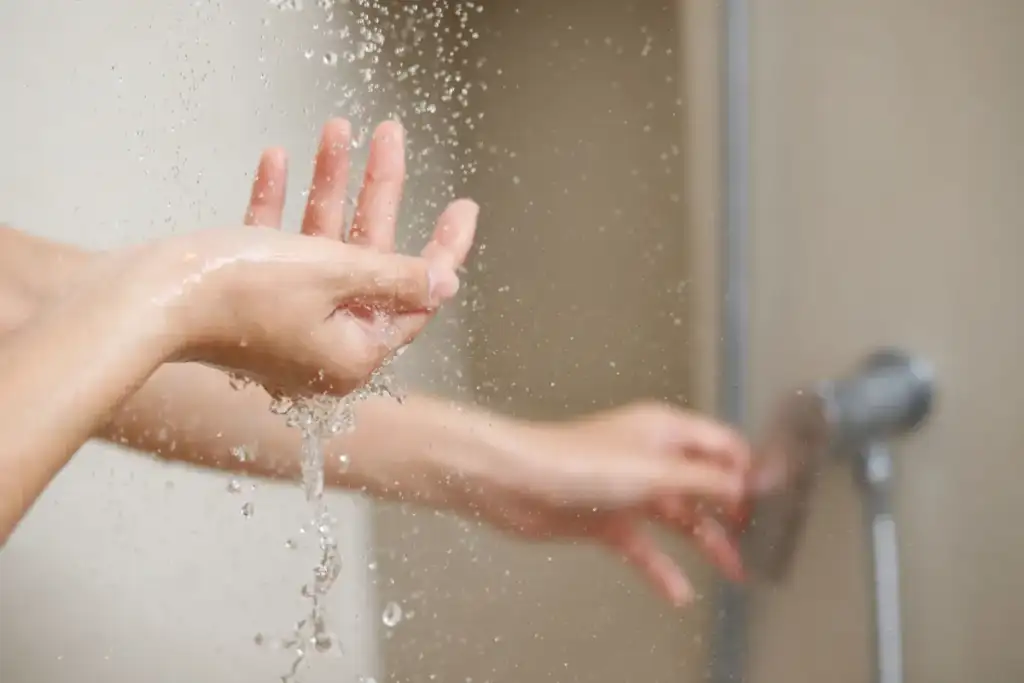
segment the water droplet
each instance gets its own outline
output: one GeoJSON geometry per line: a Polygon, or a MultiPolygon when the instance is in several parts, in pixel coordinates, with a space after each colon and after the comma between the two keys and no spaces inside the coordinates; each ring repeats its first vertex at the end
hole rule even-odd
{"type": "Polygon", "coordinates": [[[286,396],[277,396],[273,398],[270,407],[270,411],[275,414],[280,415],[287,415],[294,405],[294,400],[286,396]]]}
{"type": "Polygon", "coordinates": [[[337,65],[338,61],[338,57],[337,53],[333,52],[328,52],[324,54],[323,63],[328,66],[333,66],[337,65]]]}
{"type": "Polygon", "coordinates": [[[253,455],[250,449],[246,446],[242,445],[243,446],[235,446],[230,449],[231,455],[239,462],[243,463],[253,461],[253,455]]]}
{"type": "Polygon", "coordinates": [[[235,479],[228,482],[227,489],[228,492],[234,494],[240,492],[242,487],[241,482],[235,479]]]}
{"type": "Polygon", "coordinates": [[[241,509],[241,514],[246,518],[251,518],[254,513],[254,504],[251,502],[246,502],[241,509]]]}
{"type": "Polygon", "coordinates": [[[318,652],[328,652],[332,647],[333,641],[330,635],[323,633],[317,633],[314,638],[314,646],[318,652]]]}
{"type": "Polygon", "coordinates": [[[385,626],[392,628],[396,626],[401,622],[403,615],[402,609],[398,603],[393,601],[388,603],[387,603],[382,614],[382,620],[385,626]]]}

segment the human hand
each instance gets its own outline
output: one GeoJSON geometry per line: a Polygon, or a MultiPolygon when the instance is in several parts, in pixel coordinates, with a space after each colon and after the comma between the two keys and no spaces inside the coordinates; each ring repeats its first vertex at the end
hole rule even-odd
{"type": "Polygon", "coordinates": [[[121,300],[133,300],[141,324],[158,324],[165,343],[164,355],[170,360],[202,362],[233,371],[288,393],[320,392],[346,394],[362,385],[390,354],[413,339],[423,326],[400,320],[384,329],[369,325],[358,316],[363,311],[414,311],[423,316],[456,293],[459,280],[451,268],[431,265],[425,258],[382,254],[320,238],[286,234],[276,230],[242,227],[202,231],[139,247],[115,251],[95,257],[73,281],[76,290],[115,287],[121,300]]]}
{"type": "MultiPolygon", "coordinates": [[[[0,328],[12,327],[93,279],[102,287],[120,277],[126,290],[145,293],[147,287],[162,287],[163,296],[152,297],[182,314],[171,352],[183,360],[199,360],[239,372],[267,385],[297,391],[351,391],[396,349],[412,340],[430,320],[436,307],[422,291],[421,301],[410,301],[416,271],[423,285],[422,260],[371,253],[394,251],[396,219],[405,176],[403,131],[396,122],[384,123],[376,132],[349,242],[351,247],[339,242],[344,235],[344,208],[349,162],[349,124],[336,119],[325,126],[300,236],[272,234],[269,229],[281,226],[287,183],[286,155],[278,148],[263,153],[244,222],[265,229],[248,232],[228,229],[188,235],[134,249],[96,254],[58,243],[19,244],[32,239],[9,230],[18,240],[21,271],[31,282],[31,298],[18,297],[17,308],[0,328]],[[325,276],[321,287],[347,286],[335,308],[320,310],[317,322],[297,320],[313,303],[306,288],[317,272],[325,276]],[[278,316],[272,330],[258,323],[249,332],[225,326],[241,321],[243,309],[231,303],[240,295],[263,316],[278,316]],[[229,305],[231,312],[218,314],[208,305],[183,304],[179,295],[209,290],[213,281],[230,286],[233,292],[222,291],[209,298],[217,305],[229,305]],[[362,282],[337,282],[338,264],[359,262],[362,282]],[[199,344],[185,338],[194,324],[199,327],[199,344]],[[292,335],[286,349],[273,343],[292,335]],[[352,289],[372,284],[374,293],[352,289]],[[328,355],[325,346],[337,344],[328,355]],[[291,319],[292,327],[279,327],[291,319]]],[[[451,273],[462,264],[472,244],[478,210],[473,202],[459,199],[443,211],[431,240],[422,253],[436,277],[437,300],[447,298],[459,284],[451,273]]]]}
{"type": "MultiPolygon", "coordinates": [[[[404,129],[397,121],[387,121],[378,126],[372,139],[369,157],[352,224],[346,229],[344,212],[350,169],[351,126],[345,119],[331,119],[323,128],[301,230],[303,234],[343,242],[381,253],[394,252],[397,222],[406,174],[404,129]]],[[[473,201],[462,199],[449,204],[438,220],[431,239],[421,252],[421,256],[442,272],[456,270],[462,266],[472,246],[479,209],[473,201]]],[[[283,150],[274,148],[263,152],[246,214],[246,224],[276,228],[281,226],[287,180],[287,159],[283,150]]],[[[396,325],[403,329],[419,331],[430,319],[429,311],[387,310],[359,310],[359,316],[376,329],[396,325]]]]}
{"type": "Polygon", "coordinates": [[[497,527],[533,539],[585,538],[601,543],[637,567],[658,590],[675,604],[684,605],[694,598],[693,589],[681,569],[661,548],[645,528],[651,521],[688,536],[713,564],[732,580],[742,580],[743,570],[738,548],[731,535],[739,528],[750,456],[744,440],[728,428],[707,419],[660,404],[640,404],[565,423],[509,424],[488,436],[489,443],[498,445],[479,457],[485,462],[463,471],[462,500],[453,502],[457,510],[474,513],[497,527]]]}

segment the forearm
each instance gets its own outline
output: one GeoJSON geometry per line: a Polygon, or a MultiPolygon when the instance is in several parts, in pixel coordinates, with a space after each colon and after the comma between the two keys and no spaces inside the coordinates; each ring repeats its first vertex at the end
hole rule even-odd
{"type": "Polygon", "coordinates": [[[127,396],[131,395],[161,363],[166,355],[158,326],[145,319],[145,314],[118,293],[116,283],[110,283],[101,295],[83,291],[34,314],[29,321],[0,340],[0,433],[4,436],[0,455],[0,545],[4,542],[49,482],[127,396]]]}
{"type": "Polygon", "coordinates": [[[55,296],[57,288],[62,287],[83,265],[89,258],[88,252],[73,246],[58,243],[34,236],[0,224],[0,336],[20,327],[47,301],[55,296]]]}
{"type": "MultiPolygon", "coordinates": [[[[367,492],[375,497],[408,500],[438,507],[458,506],[457,491],[471,488],[475,481],[490,476],[512,444],[507,420],[443,401],[413,396],[401,404],[391,398],[373,398],[356,405],[355,431],[332,438],[325,445],[327,482],[332,486],[367,492]]],[[[287,426],[283,417],[269,412],[270,398],[260,387],[232,388],[225,373],[197,364],[169,364],[159,369],[141,389],[125,402],[98,436],[125,446],[190,464],[264,477],[297,479],[300,471],[300,436],[298,430],[287,426]]]]}

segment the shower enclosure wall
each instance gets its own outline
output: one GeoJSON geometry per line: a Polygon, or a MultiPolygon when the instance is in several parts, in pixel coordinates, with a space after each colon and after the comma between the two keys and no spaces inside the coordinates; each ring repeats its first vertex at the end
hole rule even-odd
{"type": "MultiPolygon", "coordinates": [[[[937,370],[939,394],[933,414],[923,431],[895,447],[894,518],[899,523],[905,681],[926,683],[1019,679],[1024,673],[1024,657],[1016,635],[1024,626],[1024,601],[1016,599],[1024,572],[1024,547],[1018,533],[1024,388],[1024,317],[1018,314],[1024,278],[1016,256],[1024,250],[1021,216],[1024,176],[1024,82],[1018,72],[1024,57],[1024,5],[1010,0],[820,2],[816,0],[751,1],[750,70],[751,124],[750,401],[752,421],[762,420],[784,387],[833,376],[881,345],[899,345],[929,359],[937,370]]],[[[835,468],[824,476],[812,503],[804,543],[787,587],[755,592],[749,632],[748,682],[828,680],[857,683],[873,680],[871,586],[860,489],[847,468],[835,468]]]]}

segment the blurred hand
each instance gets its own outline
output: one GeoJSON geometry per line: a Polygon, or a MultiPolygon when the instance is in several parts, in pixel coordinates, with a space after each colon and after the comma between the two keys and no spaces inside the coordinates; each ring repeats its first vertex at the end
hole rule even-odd
{"type": "Polygon", "coordinates": [[[675,562],[661,550],[645,526],[652,521],[689,537],[709,560],[730,579],[742,580],[743,571],[738,549],[731,535],[741,521],[740,510],[750,458],[746,442],[725,426],[663,404],[638,404],[561,424],[514,424],[495,466],[469,483],[462,505],[498,527],[534,539],[584,538],[600,542],[633,564],[674,604],[686,604],[694,598],[693,588],[675,562]]]}

